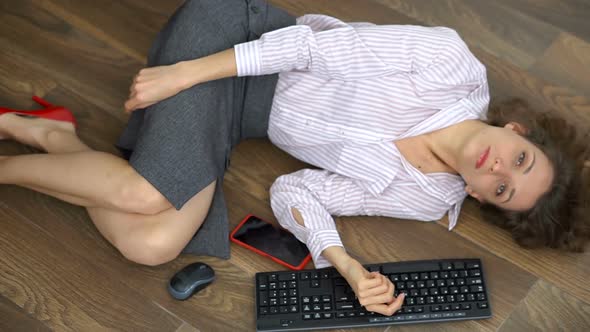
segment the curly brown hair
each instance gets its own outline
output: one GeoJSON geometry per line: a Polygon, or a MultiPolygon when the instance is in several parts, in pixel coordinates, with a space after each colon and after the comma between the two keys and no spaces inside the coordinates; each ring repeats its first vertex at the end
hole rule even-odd
{"type": "Polygon", "coordinates": [[[523,212],[507,211],[488,204],[482,205],[482,216],[488,221],[510,231],[515,241],[523,247],[532,248],[545,246],[579,252],[584,251],[585,244],[590,237],[590,211],[589,207],[590,169],[588,159],[588,146],[577,137],[575,128],[550,112],[538,113],[532,110],[527,103],[519,99],[512,99],[491,106],[488,115],[488,123],[495,126],[503,126],[510,122],[518,122],[527,129],[525,137],[543,151],[552,163],[555,175],[549,191],[542,195],[531,209],[523,212]]]}

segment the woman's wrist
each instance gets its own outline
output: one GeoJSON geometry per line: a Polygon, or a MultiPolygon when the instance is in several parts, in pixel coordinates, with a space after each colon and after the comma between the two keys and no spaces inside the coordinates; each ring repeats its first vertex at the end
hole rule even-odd
{"type": "Polygon", "coordinates": [[[233,48],[207,56],[192,60],[178,62],[176,65],[180,68],[182,74],[179,80],[182,90],[187,89],[197,84],[224,78],[229,77],[237,76],[237,66],[235,58],[235,53],[233,48]]]}
{"type": "Polygon", "coordinates": [[[340,246],[332,246],[327,248],[322,252],[322,256],[323,256],[342,274],[343,271],[346,271],[348,266],[352,259],[346,252],[344,248],[340,246]]]}

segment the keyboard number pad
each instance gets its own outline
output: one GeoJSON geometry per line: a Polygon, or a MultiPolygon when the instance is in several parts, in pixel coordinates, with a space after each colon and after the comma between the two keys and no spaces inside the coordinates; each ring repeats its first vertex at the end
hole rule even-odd
{"type": "Polygon", "coordinates": [[[279,314],[296,313],[300,312],[298,291],[297,290],[297,275],[293,273],[289,273],[285,274],[281,274],[263,275],[258,277],[258,294],[259,315],[268,315],[279,314]]]}

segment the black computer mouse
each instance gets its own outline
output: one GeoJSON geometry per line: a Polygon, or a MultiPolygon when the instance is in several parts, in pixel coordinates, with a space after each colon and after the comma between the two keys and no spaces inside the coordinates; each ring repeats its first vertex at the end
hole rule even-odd
{"type": "Polygon", "coordinates": [[[171,279],[168,285],[168,291],[176,300],[185,300],[192,296],[192,295],[206,287],[214,281],[215,277],[214,270],[205,263],[197,262],[186,266],[174,275],[171,279]]]}

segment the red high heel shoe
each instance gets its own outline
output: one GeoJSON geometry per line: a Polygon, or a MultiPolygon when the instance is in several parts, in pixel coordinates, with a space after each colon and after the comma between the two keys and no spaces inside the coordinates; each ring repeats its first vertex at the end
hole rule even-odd
{"type": "Polygon", "coordinates": [[[33,96],[32,99],[39,104],[45,108],[38,110],[14,110],[0,107],[0,115],[8,113],[12,113],[25,116],[36,117],[60,121],[71,122],[76,128],[77,126],[76,121],[72,113],[66,107],[53,105],[48,102],[37,96],[33,96]]]}

